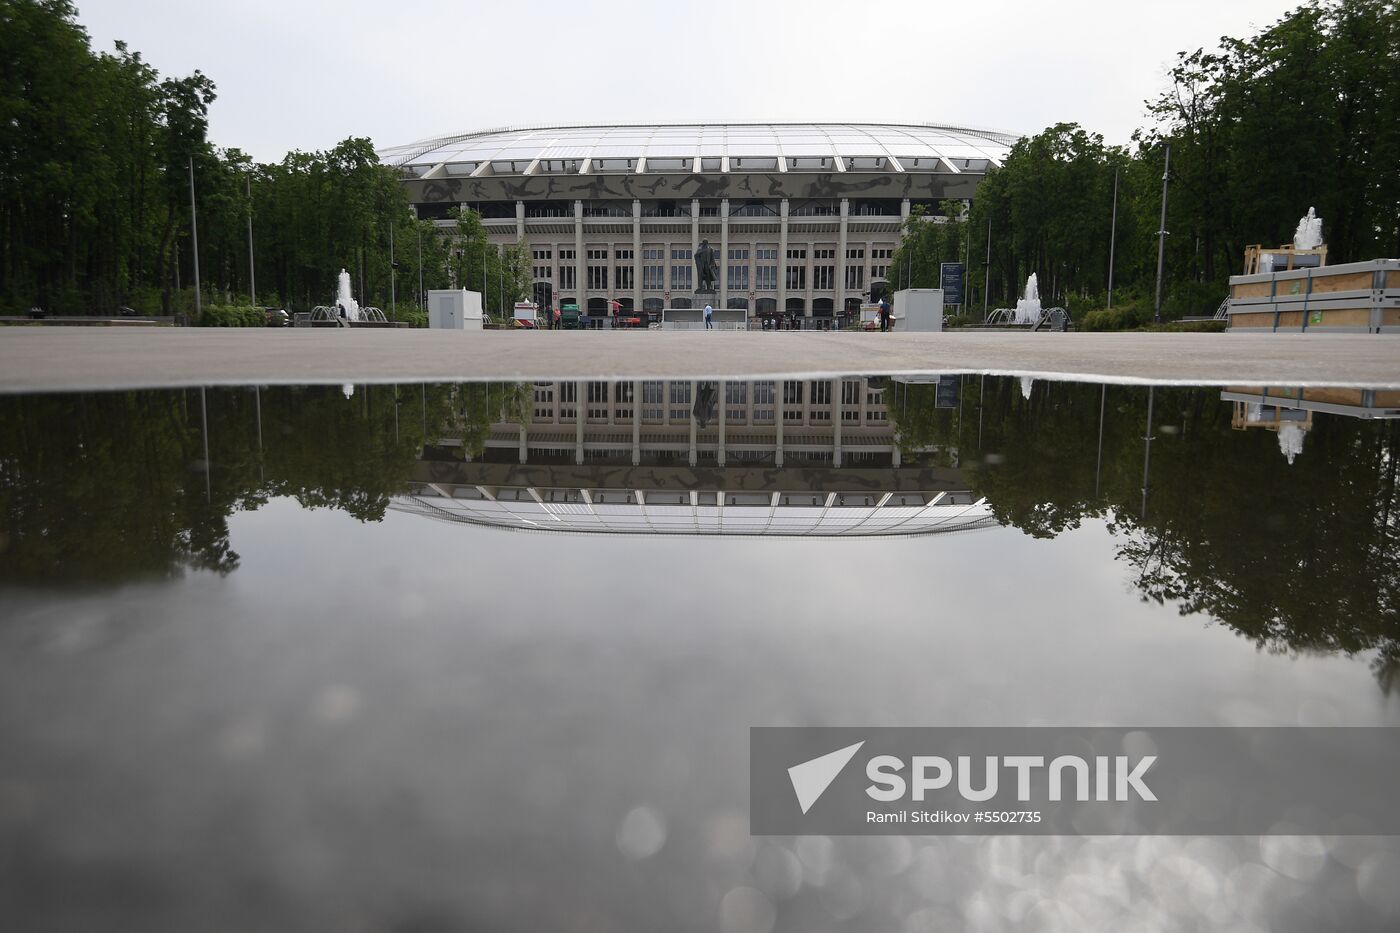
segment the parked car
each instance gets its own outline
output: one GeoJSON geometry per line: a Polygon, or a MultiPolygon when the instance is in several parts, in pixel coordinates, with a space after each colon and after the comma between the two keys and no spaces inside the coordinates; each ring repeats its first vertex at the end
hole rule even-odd
{"type": "Polygon", "coordinates": [[[287,311],[283,309],[265,308],[266,327],[283,327],[290,326],[290,317],[287,311]]]}

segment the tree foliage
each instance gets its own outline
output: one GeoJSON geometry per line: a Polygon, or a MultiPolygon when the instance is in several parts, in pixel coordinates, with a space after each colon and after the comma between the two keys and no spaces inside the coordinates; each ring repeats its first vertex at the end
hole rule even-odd
{"type": "Polygon", "coordinates": [[[415,219],[396,173],[379,162],[369,139],[349,138],[327,152],[292,152],[277,164],[259,165],[237,149],[217,149],[207,140],[208,111],[216,96],[212,81],[201,73],[165,79],[120,41],[111,52],[94,53],[70,0],[0,0],[0,313],[17,313],[35,305],[59,314],[112,313],[124,305],[143,313],[183,313],[194,309],[190,195],[191,169],[198,215],[199,264],[205,304],[251,304],[254,283],[259,304],[302,309],[333,301],[338,271],[348,270],[362,305],[418,307],[418,289],[447,287],[447,245],[431,223],[415,219]],[[247,228],[250,215],[254,224],[256,283],[251,280],[247,228]],[[390,225],[398,270],[391,285],[390,225]]]}
{"type": "Polygon", "coordinates": [[[523,245],[510,245],[500,249],[490,243],[479,214],[471,210],[454,211],[458,236],[452,244],[451,273],[454,286],[481,292],[485,311],[508,318],[515,303],[525,299],[530,293],[531,284],[529,260],[523,245]]]}
{"type": "MultiPolygon", "coordinates": [[[[1001,167],[990,170],[975,193],[969,219],[973,246],[968,281],[975,300],[987,292],[989,307],[1010,307],[1022,293],[1028,275],[1036,273],[1043,302],[1086,311],[1106,305],[1115,171],[1119,180],[1114,265],[1114,303],[1153,304],[1162,180],[1170,144],[1164,318],[1211,313],[1225,294],[1228,275],[1239,274],[1245,245],[1286,243],[1310,206],[1323,218],[1331,263],[1400,255],[1400,16],[1394,0],[1312,0],[1249,39],[1224,38],[1217,49],[1182,52],[1168,73],[1165,89],[1147,105],[1151,123],[1137,132],[1131,148],[1106,147],[1101,137],[1073,124],[1057,124],[1016,143],[1001,167]]],[[[901,254],[923,254],[922,240],[929,236],[918,226],[906,229],[901,254]]],[[[915,280],[931,286],[936,281],[916,265],[915,280]]]]}

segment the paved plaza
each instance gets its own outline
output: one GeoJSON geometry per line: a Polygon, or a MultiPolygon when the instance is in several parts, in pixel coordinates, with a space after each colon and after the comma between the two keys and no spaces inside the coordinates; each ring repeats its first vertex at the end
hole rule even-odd
{"type": "Polygon", "coordinates": [[[23,392],[233,384],[362,383],[559,378],[814,377],[819,375],[976,372],[1123,383],[1255,384],[1400,387],[1400,340],[1388,336],[1324,335],[963,333],[899,334],[820,332],[551,332],[395,330],[76,328],[18,327],[0,330],[0,392],[23,392]]]}

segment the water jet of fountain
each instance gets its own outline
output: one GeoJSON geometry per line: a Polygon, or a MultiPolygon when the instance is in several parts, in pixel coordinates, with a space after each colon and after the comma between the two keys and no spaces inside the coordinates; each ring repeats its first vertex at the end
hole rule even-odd
{"type": "Polygon", "coordinates": [[[360,321],[359,304],[352,296],[349,273],[343,268],[338,275],[337,305],[347,320],[352,321],[360,321]]]}
{"type": "Polygon", "coordinates": [[[1290,465],[1303,450],[1306,435],[1305,430],[1300,424],[1286,423],[1279,426],[1277,436],[1280,450],[1290,465]]]}
{"type": "Polygon", "coordinates": [[[1322,219],[1316,216],[1314,208],[1310,207],[1307,214],[1300,219],[1294,236],[1293,243],[1295,249],[1316,249],[1322,245],[1322,219]]]}
{"type": "Polygon", "coordinates": [[[1013,321],[1017,324],[1036,324],[1042,316],[1042,309],[1038,291],[1037,275],[1033,273],[1027,278],[1025,296],[1017,301],[1013,321]]]}

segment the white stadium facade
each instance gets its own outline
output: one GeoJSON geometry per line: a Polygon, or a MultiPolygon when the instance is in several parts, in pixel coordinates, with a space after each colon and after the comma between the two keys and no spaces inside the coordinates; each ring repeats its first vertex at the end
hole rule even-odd
{"type": "Polygon", "coordinates": [[[400,171],[419,216],[448,224],[451,208],[478,211],[492,243],[525,245],[531,257],[536,297],[556,307],[573,301],[587,314],[602,315],[611,305],[651,311],[695,307],[694,252],[705,239],[721,258],[714,306],[730,319],[782,314],[820,319],[853,312],[871,293],[871,284],[885,281],[902,224],[917,205],[936,217],[944,199],[970,200],[986,169],[1001,162],[1018,137],[1005,133],[934,124],[789,123],[522,127],[463,133],[380,150],[380,160],[400,171]]]}

